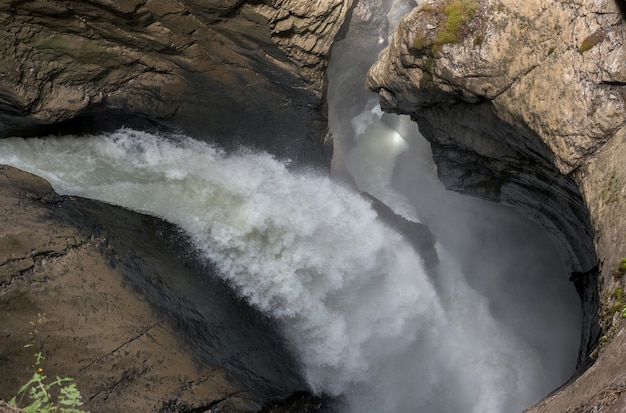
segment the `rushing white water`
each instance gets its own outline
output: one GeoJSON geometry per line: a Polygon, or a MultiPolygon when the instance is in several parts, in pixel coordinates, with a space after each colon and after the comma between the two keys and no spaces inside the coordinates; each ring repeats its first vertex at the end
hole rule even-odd
{"type": "Polygon", "coordinates": [[[294,173],[267,154],[245,153],[229,156],[208,145],[178,135],[175,139],[122,129],[116,133],[99,136],[0,140],[0,163],[11,164],[48,179],[58,192],[98,199],[159,216],[182,227],[191,237],[200,254],[218,265],[223,277],[255,306],[280,322],[286,339],[300,359],[306,379],[314,391],[344,396],[346,412],[431,412],[454,411],[493,413],[520,410],[533,379],[513,367],[521,363],[537,364],[532,352],[507,338],[509,333],[491,320],[486,301],[468,288],[444,250],[439,251],[445,265],[440,269],[443,298],[439,299],[412,247],[378,220],[370,205],[358,195],[320,176],[294,173]]]}
{"type": "MultiPolygon", "coordinates": [[[[502,206],[448,192],[438,180],[429,145],[419,133],[418,125],[406,117],[382,113],[378,106],[378,99],[362,87],[363,80],[404,11],[424,2],[418,0],[362,0],[357,3],[344,36],[335,43],[328,70],[329,86],[329,123],[337,150],[333,165],[338,177],[349,175],[359,188],[375,196],[404,217],[426,223],[449,253],[439,246],[438,250],[442,265],[434,281],[450,328],[446,338],[458,345],[442,353],[453,354],[454,376],[443,379],[447,389],[438,392],[427,407],[413,402],[422,395],[413,397],[404,388],[416,385],[411,373],[420,369],[419,357],[399,360],[393,374],[380,382],[395,383],[377,394],[384,394],[398,403],[395,412],[479,412],[500,413],[521,411],[564,382],[573,373],[580,327],[580,307],[573,287],[568,281],[553,245],[537,227],[502,206]]],[[[367,406],[354,399],[352,412],[367,411],[367,406]]],[[[438,360],[440,366],[449,360],[438,360]]]]}
{"type": "Polygon", "coordinates": [[[345,392],[353,383],[367,381],[385,366],[385,357],[393,357],[419,342],[431,342],[445,328],[446,321],[434,291],[424,272],[419,258],[401,237],[380,223],[367,201],[323,177],[291,174],[285,166],[268,155],[251,153],[227,156],[210,146],[179,136],[176,141],[130,130],[122,130],[114,134],[96,137],[68,137],[37,139],[8,139],[0,141],[0,162],[16,166],[48,179],[58,192],[102,200],[159,216],[178,225],[189,233],[199,251],[217,264],[224,277],[256,307],[281,321],[288,340],[299,353],[307,379],[314,390],[337,394],[345,392]]]}
{"type": "MultiPolygon", "coordinates": [[[[127,129],[99,136],[0,140],[0,163],[13,165],[48,179],[59,193],[85,196],[155,215],[180,226],[190,237],[200,256],[216,264],[223,278],[254,306],[278,322],[290,349],[295,352],[311,390],[341,396],[343,413],[518,413],[566,379],[575,362],[575,343],[564,349],[557,340],[576,341],[569,308],[557,301],[568,294],[528,260],[520,264],[516,261],[523,251],[512,253],[514,265],[501,259],[509,253],[505,245],[494,254],[470,235],[468,215],[462,210],[468,204],[443,189],[434,176],[432,160],[414,124],[392,125],[381,121],[382,113],[373,98],[362,90],[362,76],[384,41],[377,30],[371,30],[373,48],[362,33],[337,43],[329,72],[331,129],[344,146],[345,163],[360,187],[377,196],[404,216],[417,221],[418,213],[453,252],[469,255],[475,284],[484,285],[480,293],[469,286],[454,257],[440,244],[436,246],[441,263],[435,272],[436,289],[425,272],[420,258],[402,237],[379,221],[367,200],[323,176],[290,172],[286,165],[263,153],[243,152],[230,156],[211,146],[183,136],[159,136],[127,129]],[[356,92],[340,89],[352,75],[358,79],[356,92]]],[[[389,1],[387,19],[391,27],[414,2],[410,0],[389,1]]],[[[492,210],[469,217],[503,228],[511,226],[492,210]]],[[[357,3],[362,16],[377,16],[377,0],[357,3]]]]}

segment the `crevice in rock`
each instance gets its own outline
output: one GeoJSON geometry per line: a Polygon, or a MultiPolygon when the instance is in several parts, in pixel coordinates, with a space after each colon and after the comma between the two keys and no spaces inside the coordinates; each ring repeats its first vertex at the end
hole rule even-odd
{"type": "Polygon", "coordinates": [[[0,134],[4,137],[13,136],[28,137],[66,135],[80,135],[93,134],[103,132],[111,132],[122,127],[128,127],[132,129],[143,130],[151,132],[171,131],[172,129],[159,120],[145,116],[117,110],[109,109],[103,109],[95,107],[71,119],[55,123],[45,123],[41,122],[37,123],[30,122],[21,124],[15,124],[11,127],[3,130],[0,127],[0,134]]]}
{"type": "Polygon", "coordinates": [[[118,387],[129,383],[135,381],[139,377],[143,375],[147,372],[147,367],[142,368],[141,370],[137,369],[129,370],[125,370],[122,374],[120,379],[113,383],[91,395],[88,400],[91,401],[104,393],[106,394],[105,397],[106,400],[107,395],[113,393],[118,387]]]}
{"type": "Polygon", "coordinates": [[[582,311],[583,312],[582,329],[579,354],[577,362],[577,370],[576,375],[579,375],[592,365],[595,360],[592,356],[593,350],[597,347],[599,340],[603,333],[601,329],[599,317],[600,299],[598,291],[598,285],[599,267],[595,267],[589,271],[572,273],[570,279],[573,283],[581,299],[582,311]]]}
{"type": "MultiPolygon", "coordinates": [[[[80,369],[77,373],[77,376],[81,374],[86,370],[90,368],[94,365],[101,362],[105,359],[111,356],[120,350],[124,347],[146,335],[148,332],[160,324],[160,321],[149,326],[142,331],[136,335],[130,338],[108,353],[101,357],[97,359],[92,360],[89,364],[80,369]]],[[[96,396],[94,395],[92,398],[96,396]]]]}
{"type": "Polygon", "coordinates": [[[196,406],[185,403],[182,403],[176,400],[171,400],[163,403],[162,407],[157,411],[160,413],[205,413],[213,412],[215,408],[219,408],[219,406],[243,393],[241,392],[234,392],[223,395],[225,396],[216,399],[204,404],[196,406]]]}

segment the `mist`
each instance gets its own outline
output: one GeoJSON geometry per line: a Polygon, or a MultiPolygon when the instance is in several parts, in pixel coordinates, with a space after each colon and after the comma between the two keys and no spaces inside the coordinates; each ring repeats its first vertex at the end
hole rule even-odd
{"type": "MultiPolygon", "coordinates": [[[[382,200],[407,219],[427,224],[437,239],[441,265],[433,281],[448,317],[457,329],[455,340],[462,348],[452,368],[458,376],[448,383],[451,390],[446,400],[436,399],[426,411],[456,411],[513,412],[523,410],[568,380],[574,372],[580,336],[581,313],[580,302],[556,248],[542,228],[508,208],[491,202],[447,191],[439,180],[429,144],[419,132],[419,126],[407,117],[382,113],[375,96],[363,87],[367,70],[387,42],[401,15],[417,4],[411,1],[360,1],[344,36],[335,46],[329,69],[329,113],[331,130],[335,139],[336,155],[333,161],[335,176],[342,180],[349,175],[360,189],[382,200]],[[471,383],[461,382],[468,377],[471,383]],[[475,357],[475,351],[484,353],[475,357]]],[[[419,361],[404,370],[396,369],[391,383],[412,383],[411,372],[420,368],[419,361]]],[[[365,411],[356,397],[349,408],[350,412],[365,411]]],[[[398,387],[392,386],[383,391],[391,400],[395,397],[398,387]]]]}
{"type": "Polygon", "coordinates": [[[128,129],[94,135],[0,140],[0,161],[47,178],[59,193],[94,198],[162,218],[178,226],[189,238],[199,259],[214,263],[222,278],[237,294],[276,323],[288,348],[294,353],[310,391],[333,397],[341,413],[398,413],[415,412],[512,413],[522,411],[568,379],[574,373],[580,333],[580,303],[554,245],[541,228],[510,210],[497,204],[447,191],[439,181],[428,142],[420,135],[418,126],[408,118],[382,113],[374,96],[363,87],[366,71],[388,41],[390,29],[415,2],[363,0],[355,6],[349,27],[335,46],[329,70],[329,119],[337,150],[333,164],[335,177],[351,175],[358,187],[380,199],[406,218],[427,224],[437,239],[438,268],[428,270],[410,243],[378,218],[369,201],[345,184],[311,173],[298,172],[268,154],[249,150],[228,154],[216,147],[182,135],[154,134],[128,129]]]}
{"type": "Polygon", "coordinates": [[[108,135],[0,139],[0,161],[45,177],[59,193],[101,200],[162,218],[178,226],[190,239],[198,258],[214,264],[219,274],[242,298],[276,322],[289,349],[293,351],[311,391],[335,397],[341,412],[397,413],[416,410],[425,413],[448,412],[503,413],[522,406],[534,390],[533,373],[541,370],[542,364],[530,347],[516,340],[491,317],[487,301],[466,285],[456,264],[443,247],[437,247],[441,263],[438,279],[433,283],[411,243],[379,220],[368,199],[322,175],[292,172],[285,164],[264,153],[247,152],[228,155],[212,146],[184,136],[156,135],[124,128],[108,135]]]}

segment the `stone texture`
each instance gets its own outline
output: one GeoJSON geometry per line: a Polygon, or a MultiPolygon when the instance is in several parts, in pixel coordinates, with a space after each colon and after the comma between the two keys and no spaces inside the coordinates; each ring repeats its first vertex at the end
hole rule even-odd
{"type": "Polygon", "coordinates": [[[525,413],[585,413],[589,412],[618,413],[624,412],[626,407],[626,367],[624,355],[626,351],[626,331],[622,326],[612,342],[608,344],[601,358],[578,378],[547,397],[535,406],[525,411],[525,413]]]}
{"type": "Polygon", "coordinates": [[[431,143],[440,178],[449,188],[508,204],[543,225],[555,241],[581,297],[584,314],[579,375],[597,358],[592,368],[550,397],[530,412],[621,411],[626,375],[610,364],[625,357],[622,318],[614,311],[622,305],[618,290],[624,288],[623,277],[615,271],[622,257],[626,257],[626,202],[624,184],[626,175],[626,80],[624,76],[626,65],[626,4],[620,0],[527,1],[497,0],[469,1],[477,6],[474,13],[466,14],[452,41],[441,42],[441,34],[445,32],[452,0],[429,0],[403,18],[389,47],[384,50],[368,73],[368,88],[379,93],[382,107],[388,111],[410,114],[431,143]]]}
{"type": "Polygon", "coordinates": [[[9,405],[5,402],[1,400],[0,401],[0,413],[20,413],[23,411],[22,410],[15,408],[9,405]]]}
{"type": "Polygon", "coordinates": [[[536,1],[524,2],[483,0],[467,27],[459,42],[417,50],[415,39],[423,35],[426,46],[433,46],[439,26],[430,24],[428,20],[446,19],[440,2],[427,2],[403,19],[391,46],[386,50],[370,72],[370,87],[378,91],[387,107],[404,112],[415,112],[421,108],[445,102],[486,100],[493,102],[501,118],[526,125],[541,136],[559,170],[566,174],[578,167],[624,125],[624,103],[623,86],[626,82],[624,54],[625,31],[622,16],[616,2],[607,0],[571,1],[536,1]],[[601,41],[581,53],[583,41],[595,33],[602,33],[601,41]],[[419,91],[410,85],[427,85],[419,91]]]}
{"type": "Polygon", "coordinates": [[[207,266],[198,271],[190,254],[182,254],[185,244],[170,225],[156,219],[93,201],[58,196],[44,180],[9,167],[0,167],[0,333],[2,340],[0,353],[0,399],[9,400],[32,375],[33,354],[40,351],[47,358],[42,361],[43,374],[74,377],[85,402],[84,408],[93,412],[173,412],[194,411],[237,412],[258,411],[265,401],[283,398],[306,387],[295,371],[295,363],[282,346],[273,327],[262,317],[242,303],[218,281],[212,279],[207,266]]]}
{"type": "MultiPolygon", "coordinates": [[[[206,281],[200,282],[189,257],[175,257],[164,237],[177,231],[162,222],[101,204],[56,196],[45,182],[3,167],[0,254],[0,304],[3,308],[1,326],[6,335],[0,354],[0,369],[16,373],[0,376],[0,398],[9,399],[30,374],[33,349],[22,346],[31,342],[55,365],[45,365],[46,371],[75,377],[91,411],[257,411],[266,400],[278,400],[306,388],[272,326],[244,305],[219,283],[206,292],[206,281]],[[220,295],[207,300],[207,293],[220,295]]],[[[141,129],[174,130],[221,144],[228,149],[250,145],[293,160],[292,164],[327,168],[330,158],[327,131],[324,73],[331,46],[353,0],[320,0],[313,5],[302,1],[191,0],[173,2],[164,0],[11,0],[0,3],[0,52],[0,137],[89,132],[114,129],[123,125],[141,129]]],[[[316,401],[307,395],[287,401],[289,408],[316,401]]]]}
{"type": "Polygon", "coordinates": [[[88,129],[111,129],[124,124],[141,128],[173,128],[227,145],[247,144],[263,148],[280,156],[311,164],[326,164],[331,154],[321,151],[327,136],[324,95],[324,72],[332,42],[342,23],[351,4],[351,0],[323,0],[312,7],[307,3],[285,0],[259,2],[236,0],[225,1],[103,0],[90,1],[32,0],[9,0],[0,4],[0,23],[4,29],[0,37],[0,138],[12,135],[25,136],[58,132],[83,132],[88,129]]]}

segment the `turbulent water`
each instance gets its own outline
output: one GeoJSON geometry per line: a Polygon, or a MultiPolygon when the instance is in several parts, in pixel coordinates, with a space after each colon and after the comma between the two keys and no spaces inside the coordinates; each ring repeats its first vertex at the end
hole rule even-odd
{"type": "Polygon", "coordinates": [[[180,136],[157,136],[130,130],[122,130],[108,135],[84,137],[15,138],[0,140],[0,163],[11,164],[48,179],[58,192],[98,199],[158,216],[178,225],[188,233],[201,256],[216,263],[223,277],[254,306],[277,320],[289,345],[297,354],[305,377],[313,391],[342,396],[345,412],[455,412],[498,413],[521,410],[536,393],[535,382],[543,373],[536,353],[509,337],[510,331],[492,321],[487,301],[468,287],[443,248],[438,249],[443,263],[438,284],[445,286],[436,291],[423,268],[420,258],[403,238],[380,222],[367,200],[319,175],[290,173],[286,165],[266,154],[246,152],[229,156],[211,146],[180,136]]]}
{"type": "Polygon", "coordinates": [[[99,136],[0,139],[0,163],[13,165],[48,179],[59,193],[94,198],[161,217],[179,226],[190,236],[200,258],[214,262],[225,281],[254,306],[278,322],[288,347],[293,351],[312,391],[336,396],[342,413],[511,413],[521,411],[566,380],[573,371],[579,330],[576,295],[545,236],[528,222],[483,201],[471,201],[445,190],[437,180],[429,148],[412,121],[382,114],[374,97],[362,88],[365,72],[389,37],[385,27],[393,28],[401,16],[417,3],[412,0],[360,0],[353,9],[353,25],[335,45],[329,71],[329,124],[345,157],[344,164],[358,185],[409,218],[426,222],[438,238],[439,267],[427,275],[420,258],[401,236],[380,222],[368,202],[358,194],[319,175],[295,172],[268,154],[245,151],[229,155],[209,145],[184,136],[156,135],[125,129],[99,136]]]}

